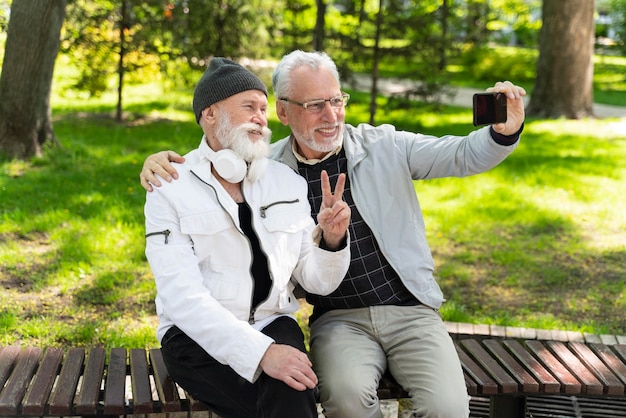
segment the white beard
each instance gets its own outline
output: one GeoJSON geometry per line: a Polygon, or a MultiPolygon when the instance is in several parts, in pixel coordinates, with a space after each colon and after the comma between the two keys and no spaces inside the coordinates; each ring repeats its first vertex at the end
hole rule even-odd
{"type": "Polygon", "coordinates": [[[336,137],[328,141],[321,143],[317,142],[314,138],[315,133],[313,129],[305,135],[295,135],[292,129],[292,133],[309,148],[315,152],[326,153],[333,151],[342,143],[343,139],[344,125],[342,124],[340,129],[336,137]]]}
{"type": "Polygon", "coordinates": [[[264,174],[267,163],[267,157],[269,153],[269,144],[271,136],[271,130],[267,127],[252,123],[244,123],[236,126],[232,124],[227,114],[223,113],[219,119],[215,134],[222,147],[233,151],[248,163],[248,170],[246,176],[250,181],[257,181],[264,174]],[[250,141],[249,134],[250,131],[259,131],[262,136],[262,140],[250,141]]]}

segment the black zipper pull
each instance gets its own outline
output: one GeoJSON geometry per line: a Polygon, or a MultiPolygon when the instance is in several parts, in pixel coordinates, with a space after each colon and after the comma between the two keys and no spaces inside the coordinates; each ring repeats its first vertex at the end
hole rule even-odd
{"type": "Polygon", "coordinates": [[[146,238],[156,235],[163,235],[165,236],[165,240],[164,243],[167,244],[168,244],[168,238],[171,233],[171,232],[168,228],[168,230],[161,231],[149,233],[145,235],[146,238]]]}
{"type": "Polygon", "coordinates": [[[260,214],[261,218],[265,218],[267,209],[271,208],[273,206],[280,204],[291,204],[299,202],[299,199],[293,199],[295,200],[283,201],[279,201],[271,203],[265,206],[261,206],[260,209],[260,214]]]}

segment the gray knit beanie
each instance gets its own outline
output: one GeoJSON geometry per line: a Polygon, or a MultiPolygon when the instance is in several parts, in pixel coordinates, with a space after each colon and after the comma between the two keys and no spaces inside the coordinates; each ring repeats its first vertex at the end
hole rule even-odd
{"type": "Polygon", "coordinates": [[[213,104],[243,91],[256,89],[262,91],[267,97],[268,93],[265,84],[254,74],[239,64],[226,58],[216,57],[211,60],[209,67],[202,76],[195,89],[192,106],[198,124],[203,110],[213,104]]]}

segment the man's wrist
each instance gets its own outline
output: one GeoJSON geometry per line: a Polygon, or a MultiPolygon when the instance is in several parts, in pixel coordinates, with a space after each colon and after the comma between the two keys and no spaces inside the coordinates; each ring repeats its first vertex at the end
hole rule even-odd
{"type": "Polygon", "coordinates": [[[494,141],[500,145],[507,146],[512,145],[518,141],[522,132],[524,128],[524,124],[523,122],[518,131],[511,135],[506,135],[499,133],[494,130],[492,126],[489,128],[491,136],[494,141]]]}
{"type": "Polygon", "coordinates": [[[343,238],[340,239],[337,245],[332,245],[328,243],[324,237],[324,236],[323,232],[322,234],[319,246],[322,249],[328,251],[339,251],[345,248],[347,244],[347,233],[344,234],[343,238]]]}

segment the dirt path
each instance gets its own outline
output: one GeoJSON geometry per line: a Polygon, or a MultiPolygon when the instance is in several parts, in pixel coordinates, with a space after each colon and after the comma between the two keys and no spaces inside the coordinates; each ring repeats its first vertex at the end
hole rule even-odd
{"type": "MultiPolygon", "coordinates": [[[[381,79],[378,83],[379,90],[384,94],[396,94],[401,93],[409,89],[417,83],[409,80],[395,79],[381,79]]],[[[445,103],[461,107],[472,107],[472,95],[483,90],[465,88],[461,87],[456,89],[456,93],[453,98],[444,97],[445,103]]],[[[626,107],[597,104],[593,105],[595,116],[602,118],[609,117],[626,118],[626,107]]],[[[354,81],[350,87],[360,90],[368,90],[371,82],[369,75],[359,74],[354,74],[354,81]]],[[[525,96],[525,103],[528,103],[530,96],[525,96]]]]}

